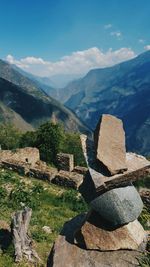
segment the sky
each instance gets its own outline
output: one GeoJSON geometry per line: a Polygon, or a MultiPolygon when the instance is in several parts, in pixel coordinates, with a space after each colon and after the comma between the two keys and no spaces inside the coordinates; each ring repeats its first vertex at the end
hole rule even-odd
{"type": "Polygon", "coordinates": [[[150,49],[150,36],[149,32],[150,26],[150,0],[54,0],[4,0],[0,2],[0,58],[18,66],[27,71],[37,75],[50,77],[56,75],[74,75],[81,76],[86,73],[92,68],[107,67],[132,58],[145,51],[150,49]]]}

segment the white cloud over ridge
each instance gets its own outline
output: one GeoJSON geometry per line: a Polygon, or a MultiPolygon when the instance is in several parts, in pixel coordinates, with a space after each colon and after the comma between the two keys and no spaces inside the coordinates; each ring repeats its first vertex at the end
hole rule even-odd
{"type": "Polygon", "coordinates": [[[85,74],[90,70],[96,68],[102,68],[114,65],[121,62],[132,58],[136,56],[134,51],[130,48],[121,48],[117,50],[112,50],[111,47],[108,51],[104,52],[96,47],[93,47],[86,50],[73,52],[71,55],[64,56],[59,60],[55,62],[50,61],[46,61],[41,58],[37,58],[32,56],[30,57],[23,58],[19,60],[15,59],[12,55],[7,55],[6,59],[9,63],[14,64],[19,67],[26,71],[38,76],[45,77],[45,76],[50,77],[56,75],[76,75],[81,76],[85,74]]]}
{"type": "Polygon", "coordinates": [[[150,50],[150,45],[147,45],[143,48],[147,51],[150,50]]]}

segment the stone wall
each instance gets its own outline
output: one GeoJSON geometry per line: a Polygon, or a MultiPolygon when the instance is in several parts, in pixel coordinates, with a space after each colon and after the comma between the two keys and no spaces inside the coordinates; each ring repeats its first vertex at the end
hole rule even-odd
{"type": "Polygon", "coordinates": [[[37,163],[36,162],[40,160],[40,156],[39,151],[37,148],[27,147],[26,148],[18,149],[14,150],[16,151],[6,150],[0,150],[0,164],[3,161],[15,161],[27,163],[33,166],[37,163]]]}
{"type": "Polygon", "coordinates": [[[57,160],[58,168],[59,170],[70,171],[70,172],[73,171],[74,167],[74,158],[73,154],[60,153],[58,154],[57,155],[57,160]]]}
{"type": "Polygon", "coordinates": [[[18,149],[14,151],[6,150],[0,150],[0,166],[6,169],[15,171],[21,175],[24,175],[53,183],[58,185],[76,189],[82,184],[84,176],[88,168],[78,167],[74,168],[74,158],[72,154],[67,154],[61,153],[57,156],[59,169],[50,167],[44,162],[40,160],[39,150],[36,148],[32,148],[28,147],[26,148],[18,149]]]}
{"type": "Polygon", "coordinates": [[[27,174],[29,169],[28,170],[28,166],[25,166],[26,164],[22,162],[14,161],[14,160],[12,161],[6,160],[1,162],[1,167],[3,167],[5,169],[12,170],[20,174],[21,175],[25,175],[27,174]]]}

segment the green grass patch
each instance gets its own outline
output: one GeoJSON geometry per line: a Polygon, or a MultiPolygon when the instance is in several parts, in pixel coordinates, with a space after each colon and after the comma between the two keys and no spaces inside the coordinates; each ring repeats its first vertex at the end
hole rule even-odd
{"type": "MultiPolygon", "coordinates": [[[[44,266],[46,266],[46,261],[53,243],[58,235],[62,228],[64,223],[72,218],[78,214],[87,210],[87,206],[80,194],[76,191],[60,187],[32,178],[22,177],[17,174],[13,172],[7,171],[0,169],[0,196],[1,200],[0,209],[0,218],[10,225],[11,219],[11,215],[16,211],[22,209],[25,205],[33,209],[32,216],[30,224],[29,233],[33,240],[35,248],[43,262],[44,266]],[[51,229],[52,233],[48,234],[44,232],[43,227],[48,225],[51,229]]],[[[30,266],[25,262],[16,265],[14,262],[14,251],[12,243],[4,249],[2,245],[1,234],[0,236],[0,267],[8,267],[13,266],[21,267],[30,266]]],[[[0,234],[4,233],[3,229],[1,226],[1,220],[0,222],[0,234]]]]}

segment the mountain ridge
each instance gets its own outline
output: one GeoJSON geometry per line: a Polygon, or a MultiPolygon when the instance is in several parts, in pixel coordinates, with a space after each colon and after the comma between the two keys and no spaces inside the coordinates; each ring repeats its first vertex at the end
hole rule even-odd
{"type": "Polygon", "coordinates": [[[95,128],[100,115],[104,113],[117,116],[123,120],[127,138],[127,149],[144,154],[150,154],[150,143],[148,135],[150,128],[149,120],[150,116],[149,112],[150,108],[150,51],[148,51],[135,58],[108,68],[92,70],[83,78],[81,80],[73,82],[64,89],[64,95],[66,91],[68,97],[70,92],[72,92],[71,96],[66,100],[65,105],[76,113],[80,119],[81,116],[85,123],[93,129],[95,128]],[[139,145],[139,141],[143,143],[143,145],[139,145]]]}
{"type": "Polygon", "coordinates": [[[88,132],[88,128],[78,119],[74,113],[65,107],[60,103],[56,100],[46,94],[42,88],[38,87],[36,83],[28,78],[24,76],[16,70],[9,64],[1,60],[0,61],[0,101],[8,108],[12,110],[21,116],[24,121],[29,124],[33,127],[39,127],[41,123],[42,123],[55,117],[57,121],[58,121],[64,124],[66,130],[73,131],[79,131],[88,132]]]}

